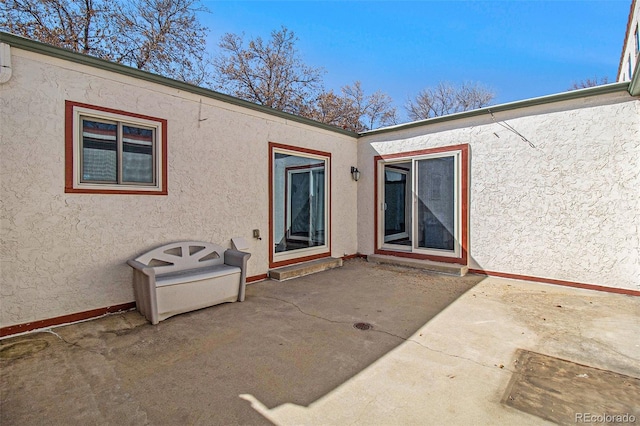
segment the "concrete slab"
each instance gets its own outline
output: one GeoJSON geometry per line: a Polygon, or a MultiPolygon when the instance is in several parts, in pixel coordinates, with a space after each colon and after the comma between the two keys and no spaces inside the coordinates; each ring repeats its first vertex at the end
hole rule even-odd
{"type": "Polygon", "coordinates": [[[341,268],[285,282],[265,281],[248,287],[246,302],[221,305],[170,318],[156,326],[149,325],[136,311],[0,341],[0,424],[260,424],[545,424],[545,420],[501,403],[513,375],[517,349],[523,349],[638,378],[640,374],[640,298],[480,276],[455,277],[431,274],[413,269],[350,260],[341,268]],[[353,327],[357,321],[373,325],[365,331],[353,327]]]}

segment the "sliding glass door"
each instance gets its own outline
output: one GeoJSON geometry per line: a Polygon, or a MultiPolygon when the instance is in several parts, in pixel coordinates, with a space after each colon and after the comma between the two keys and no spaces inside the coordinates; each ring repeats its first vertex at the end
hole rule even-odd
{"type": "Polygon", "coordinates": [[[459,262],[466,260],[466,228],[467,220],[462,213],[466,214],[467,174],[462,172],[467,166],[467,146],[458,146],[451,150],[441,149],[420,151],[409,153],[406,157],[399,154],[377,160],[378,184],[377,190],[381,201],[377,216],[377,245],[376,252],[410,257],[459,262]]]}

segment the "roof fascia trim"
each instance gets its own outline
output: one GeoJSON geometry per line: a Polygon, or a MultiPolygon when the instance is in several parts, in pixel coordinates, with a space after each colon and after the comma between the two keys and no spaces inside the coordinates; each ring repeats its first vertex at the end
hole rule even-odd
{"type": "MultiPolygon", "coordinates": [[[[458,120],[485,115],[489,115],[493,113],[519,109],[534,106],[590,97],[619,92],[629,91],[632,95],[629,82],[620,82],[583,89],[570,91],[508,103],[495,105],[473,110],[408,123],[369,131],[360,133],[360,137],[392,132],[439,123],[458,120]]],[[[638,80],[636,75],[634,82],[638,80]]]]}
{"type": "Polygon", "coordinates": [[[12,34],[0,31],[0,42],[8,44],[16,48],[25,50],[92,67],[159,84],[168,87],[188,92],[263,113],[307,125],[356,138],[357,133],[326,124],[244,100],[209,89],[204,88],[120,64],[43,43],[12,34]]]}

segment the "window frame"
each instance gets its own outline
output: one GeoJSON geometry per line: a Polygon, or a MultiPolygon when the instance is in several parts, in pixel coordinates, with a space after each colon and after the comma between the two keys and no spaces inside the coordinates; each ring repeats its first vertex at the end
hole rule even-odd
{"type": "Polygon", "coordinates": [[[149,116],[66,100],[65,105],[65,193],[121,194],[144,195],[167,195],[167,120],[149,116]],[[117,182],[109,182],[87,181],[82,178],[82,162],[83,158],[82,141],[82,120],[93,120],[97,122],[116,123],[118,132],[116,154],[119,167],[117,182]],[[123,126],[129,126],[152,130],[154,139],[152,151],[153,155],[153,183],[135,182],[123,182],[121,178],[123,173],[122,168],[123,147],[122,130],[123,126]]]}

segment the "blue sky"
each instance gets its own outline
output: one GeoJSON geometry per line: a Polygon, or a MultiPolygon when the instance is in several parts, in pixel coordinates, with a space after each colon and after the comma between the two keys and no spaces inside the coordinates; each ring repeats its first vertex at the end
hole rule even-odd
{"type": "Polygon", "coordinates": [[[575,82],[588,78],[608,76],[610,82],[615,81],[631,0],[587,1],[502,1],[480,2],[454,1],[332,1],[326,2],[304,1],[204,1],[204,5],[212,12],[200,16],[203,24],[211,28],[207,46],[214,55],[218,53],[217,42],[224,33],[245,33],[246,39],[258,36],[268,38],[271,31],[284,26],[293,31],[299,39],[297,47],[306,65],[323,68],[325,88],[338,91],[341,86],[360,80],[367,94],[381,89],[393,98],[403,121],[406,117],[403,106],[422,89],[446,80],[457,84],[467,81],[479,82],[496,92],[494,103],[502,103],[566,91],[575,82]]]}

